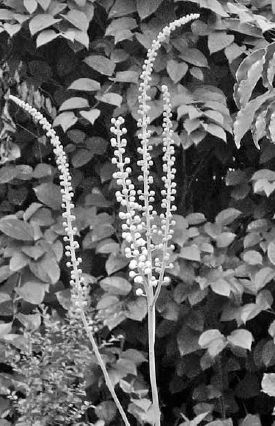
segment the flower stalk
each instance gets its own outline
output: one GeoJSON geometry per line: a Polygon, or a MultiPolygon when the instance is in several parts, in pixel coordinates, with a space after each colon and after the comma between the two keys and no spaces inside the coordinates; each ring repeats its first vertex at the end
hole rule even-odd
{"type": "Polygon", "coordinates": [[[71,278],[70,282],[71,288],[71,303],[68,314],[71,321],[77,321],[80,317],[100,367],[104,376],[105,382],[113,398],[119,412],[126,426],[130,426],[125,412],[117,396],[112,382],[107,370],[103,359],[100,353],[87,318],[86,311],[88,306],[89,296],[89,289],[85,282],[82,272],[82,269],[78,267],[81,263],[82,259],[76,255],[76,251],[79,247],[78,242],[74,240],[78,229],[72,224],[76,217],[71,213],[74,207],[73,200],[74,195],[71,183],[71,178],[68,161],[62,145],[57,135],[52,126],[43,115],[29,104],[10,94],[9,99],[16,103],[20,107],[30,114],[35,122],[40,124],[51,142],[56,159],[56,163],[59,170],[59,175],[62,198],[62,207],[64,211],[62,215],[64,219],[63,225],[66,233],[64,237],[65,247],[65,254],[69,259],[66,265],[71,271],[71,278]]]}

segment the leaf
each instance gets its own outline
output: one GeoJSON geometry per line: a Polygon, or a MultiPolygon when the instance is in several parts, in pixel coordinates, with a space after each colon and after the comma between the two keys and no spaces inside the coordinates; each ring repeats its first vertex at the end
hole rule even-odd
{"type": "Polygon", "coordinates": [[[182,258],[194,261],[200,261],[200,251],[197,245],[193,244],[193,245],[186,247],[182,247],[179,256],[182,258]]]}
{"type": "Polygon", "coordinates": [[[121,277],[117,276],[113,276],[111,277],[107,277],[100,281],[100,286],[107,292],[113,295],[120,295],[125,296],[131,291],[132,287],[130,283],[125,279],[121,277]]]}
{"type": "Polygon", "coordinates": [[[236,236],[237,235],[231,232],[223,232],[215,238],[217,246],[217,247],[222,248],[228,247],[234,240],[236,236]]]}
{"type": "Polygon", "coordinates": [[[254,193],[265,193],[265,194],[268,198],[274,192],[275,188],[275,182],[269,182],[265,179],[260,179],[255,182],[254,181],[253,187],[254,193]]]}
{"type": "Polygon", "coordinates": [[[241,211],[234,208],[230,208],[223,210],[216,215],[215,221],[217,224],[222,226],[226,226],[230,224],[235,220],[242,214],[241,211]]]}
{"type": "Polygon", "coordinates": [[[59,186],[56,185],[52,183],[48,182],[49,183],[43,183],[35,187],[34,189],[37,199],[54,210],[60,210],[61,208],[62,199],[60,190],[59,186]]]}
{"type": "Polygon", "coordinates": [[[196,225],[201,224],[207,221],[204,214],[202,213],[189,213],[191,214],[187,215],[185,219],[186,219],[189,225],[196,225]]]}
{"type": "Polygon", "coordinates": [[[77,109],[89,107],[89,103],[87,99],[86,98],[78,97],[72,97],[63,102],[61,106],[59,107],[59,111],[61,111],[73,109],[77,109]]]}
{"type": "MultiPolygon", "coordinates": [[[[89,45],[89,37],[87,33],[88,32],[84,32],[78,29],[74,29],[73,32],[73,39],[84,46],[88,51],[89,45]]],[[[70,32],[70,30],[67,31],[70,32]]],[[[69,38],[70,40],[70,37],[69,38]]]]}
{"type": "Polygon", "coordinates": [[[264,179],[270,181],[275,181],[275,173],[273,170],[265,169],[260,169],[252,175],[251,180],[255,180],[264,179]]]}
{"type": "Polygon", "coordinates": [[[234,88],[234,97],[235,101],[239,108],[245,106],[249,100],[254,89],[258,81],[261,77],[263,73],[263,68],[265,60],[265,49],[259,49],[244,59],[240,65],[236,73],[236,77],[237,81],[234,88]]]}
{"type": "Polygon", "coordinates": [[[243,256],[243,260],[250,265],[253,265],[262,264],[263,260],[262,256],[258,251],[254,250],[250,250],[246,252],[245,252],[243,256]]]}
{"type": "Polygon", "coordinates": [[[188,65],[184,62],[182,62],[180,63],[174,60],[169,60],[167,64],[167,70],[168,74],[173,82],[176,83],[177,83],[184,77],[188,70],[188,65]]]}
{"type": "Polygon", "coordinates": [[[225,143],[227,140],[226,133],[223,129],[223,128],[213,123],[203,123],[203,126],[206,131],[216,137],[223,140],[225,143]]]}
{"type": "Polygon", "coordinates": [[[97,55],[90,55],[84,59],[84,62],[89,66],[101,74],[105,75],[110,76],[113,74],[116,64],[111,60],[103,56],[97,55]]]}
{"type": "Polygon", "coordinates": [[[24,246],[21,248],[22,252],[32,259],[36,260],[44,254],[46,250],[45,249],[45,248],[38,245],[32,246],[27,245],[29,246],[24,246]]]}
{"type": "Polygon", "coordinates": [[[242,347],[240,348],[251,350],[251,346],[254,339],[250,331],[243,329],[235,329],[237,330],[232,331],[230,335],[228,336],[227,337],[228,342],[233,345],[235,346],[242,347]]]}
{"type": "Polygon", "coordinates": [[[6,335],[9,334],[12,329],[12,322],[8,322],[10,323],[0,323],[0,338],[2,338],[6,335]]]}
{"type": "Polygon", "coordinates": [[[12,276],[12,271],[10,271],[10,269],[8,265],[3,265],[5,266],[0,266],[0,283],[1,283],[7,280],[10,276],[11,274],[12,276]]]}
{"type": "Polygon", "coordinates": [[[275,56],[274,58],[275,48],[275,43],[273,42],[268,45],[265,49],[265,61],[263,73],[262,77],[263,83],[263,84],[267,89],[271,89],[273,88],[274,70],[274,62],[275,56]]]}
{"type": "Polygon", "coordinates": [[[98,109],[94,108],[95,109],[91,109],[88,111],[80,111],[80,115],[87,120],[93,125],[94,123],[100,115],[101,113],[102,112],[98,109]]]}
{"type": "Polygon", "coordinates": [[[275,338],[275,320],[273,320],[268,329],[268,332],[273,339],[275,338]]]}
{"type": "Polygon", "coordinates": [[[259,415],[257,415],[247,414],[240,425],[241,426],[262,426],[262,424],[259,415]]]}
{"type": "MultiPolygon", "coordinates": [[[[117,19],[113,19],[106,29],[105,36],[117,36],[122,32],[129,30],[130,34],[131,33],[130,29],[131,30],[137,27],[137,23],[135,18],[130,17],[122,17],[117,19]]],[[[129,71],[123,71],[127,73],[129,71]]]]}
{"type": "Polygon", "coordinates": [[[272,194],[275,189],[275,182],[269,182],[265,179],[260,179],[256,181],[253,186],[254,193],[265,193],[268,198],[271,194],[272,194]]]}
{"type": "Polygon", "coordinates": [[[221,126],[225,125],[224,124],[224,117],[220,112],[211,110],[207,110],[203,112],[203,115],[210,119],[210,120],[216,122],[214,123],[218,123],[221,126]]]}
{"type": "Polygon", "coordinates": [[[218,0],[200,0],[200,2],[199,3],[201,8],[206,8],[211,10],[218,15],[222,16],[223,17],[227,17],[229,16],[224,9],[218,0]]]}
{"type": "Polygon", "coordinates": [[[190,70],[189,69],[191,75],[195,78],[201,81],[205,80],[204,79],[204,74],[202,70],[200,68],[196,67],[191,67],[190,70]]]}
{"type": "Polygon", "coordinates": [[[52,0],[36,0],[37,2],[38,3],[39,3],[43,10],[47,10],[50,5],[51,1],[52,0]]]}
{"type": "Polygon", "coordinates": [[[116,0],[109,12],[109,19],[116,18],[128,15],[134,12],[136,12],[136,2],[133,0],[126,0],[128,1],[122,0],[116,0]]]}
{"type": "Polygon", "coordinates": [[[271,241],[268,245],[268,247],[267,251],[268,257],[270,261],[274,266],[275,264],[275,243],[271,241]]]}
{"type": "Polygon", "coordinates": [[[269,226],[269,224],[267,220],[265,219],[258,219],[249,223],[247,227],[247,231],[250,232],[264,232],[268,230],[269,226]]]}
{"type": "Polygon", "coordinates": [[[129,262],[129,260],[123,255],[119,253],[111,253],[106,262],[105,267],[107,274],[110,275],[124,268],[129,262]]]}
{"type": "Polygon", "coordinates": [[[0,9],[0,19],[4,21],[9,20],[13,20],[14,18],[14,12],[13,12],[10,10],[4,9],[0,9]]]}
{"type": "Polygon", "coordinates": [[[200,334],[200,333],[194,330],[187,326],[183,326],[177,335],[177,343],[179,351],[182,357],[183,356],[192,353],[200,349],[200,345],[199,345],[198,341],[200,334]]]}
{"type": "Polygon", "coordinates": [[[59,34],[53,30],[49,29],[51,30],[46,30],[39,33],[37,37],[36,42],[37,47],[39,47],[46,44],[59,37],[59,34]]]}
{"type": "Polygon", "coordinates": [[[90,151],[86,149],[78,149],[73,155],[71,160],[74,167],[77,168],[81,167],[86,164],[92,159],[93,155],[94,154],[90,151]]]}
{"type": "Polygon", "coordinates": [[[48,14],[44,13],[46,14],[39,14],[32,18],[29,23],[29,28],[32,36],[41,31],[55,24],[56,23],[61,21],[61,19],[55,19],[52,15],[48,14]]]}
{"type": "Polygon", "coordinates": [[[275,397],[275,373],[264,373],[264,375],[261,383],[262,389],[263,392],[272,397],[275,397]]]}
{"type": "Polygon", "coordinates": [[[262,310],[257,304],[254,303],[250,303],[243,306],[240,311],[240,318],[243,323],[246,324],[246,322],[256,317],[262,310]]]}
{"type": "Polygon", "coordinates": [[[257,292],[258,291],[265,287],[267,283],[271,281],[274,278],[275,274],[275,270],[269,267],[265,267],[261,269],[255,274],[254,281],[256,288],[257,292]]]}
{"type": "MultiPolygon", "coordinates": [[[[267,114],[268,110],[266,105],[264,103],[258,110],[255,115],[253,126],[251,130],[254,143],[258,150],[259,148],[260,150],[259,142],[265,135],[266,137],[267,129],[267,114]]],[[[261,157],[261,163],[263,162],[262,160],[264,157],[264,151],[261,157]]]]}
{"type": "Polygon", "coordinates": [[[108,294],[104,294],[102,298],[99,301],[96,306],[97,310],[102,310],[104,311],[109,308],[116,307],[119,303],[119,299],[117,296],[113,296],[108,294]]]}
{"type": "Polygon", "coordinates": [[[97,305],[97,310],[99,310],[99,318],[103,320],[104,325],[105,325],[111,330],[125,320],[126,316],[123,304],[120,302],[118,297],[105,293],[100,300],[97,305]]]}
{"type": "Polygon", "coordinates": [[[4,233],[4,234],[17,240],[28,241],[32,241],[34,240],[34,236],[33,229],[31,225],[21,220],[13,218],[5,217],[0,220],[0,231],[4,233]]]}
{"type": "Polygon", "coordinates": [[[275,346],[273,341],[270,340],[265,343],[265,344],[262,351],[262,363],[267,367],[273,365],[273,358],[275,354],[275,346]]]}
{"type": "Polygon", "coordinates": [[[268,290],[264,290],[260,292],[259,292],[257,296],[256,297],[256,304],[263,310],[270,309],[272,304],[273,304],[273,297],[270,291],[268,290]]]}
{"type": "Polygon", "coordinates": [[[224,279],[221,278],[221,279],[216,280],[215,282],[211,282],[210,285],[211,289],[217,294],[227,297],[229,297],[231,292],[231,287],[229,283],[224,279]]]}
{"type": "Polygon", "coordinates": [[[19,170],[14,166],[2,166],[0,170],[0,184],[4,184],[9,182],[16,178],[19,172],[19,170]]]}
{"type": "Polygon", "coordinates": [[[66,289],[56,292],[55,295],[59,303],[65,310],[69,310],[69,309],[71,305],[71,292],[69,288],[67,289],[66,289]]]}
{"type": "Polygon", "coordinates": [[[151,1],[145,0],[137,0],[137,10],[139,15],[141,19],[142,20],[153,14],[156,11],[163,1],[164,0],[149,0],[151,1]]]}
{"type": "Polygon", "coordinates": [[[57,262],[53,257],[46,253],[42,258],[40,258],[36,261],[31,261],[29,264],[30,269],[36,277],[45,282],[46,283],[55,284],[58,280],[60,277],[60,270],[59,266],[57,262]]]}
{"type": "Polygon", "coordinates": [[[275,141],[275,103],[273,102],[272,102],[269,107],[266,116],[267,122],[269,118],[268,128],[268,132],[269,132],[268,136],[271,142],[274,143],[275,141]]]}
{"type": "Polygon", "coordinates": [[[68,138],[76,144],[80,144],[84,143],[84,141],[86,137],[86,133],[78,129],[73,129],[75,130],[70,130],[67,134],[68,138]]]}
{"type": "Polygon", "coordinates": [[[272,90],[271,92],[267,92],[260,96],[247,103],[247,105],[238,112],[233,125],[234,130],[235,142],[237,148],[240,148],[240,143],[243,137],[247,131],[251,129],[255,114],[258,108],[268,99],[274,97],[274,91],[272,90]]]}
{"type": "Polygon", "coordinates": [[[199,50],[195,48],[190,48],[186,49],[178,56],[186,62],[191,64],[197,67],[208,67],[208,63],[207,59],[203,53],[199,50]]]}
{"type": "Polygon", "coordinates": [[[6,23],[3,24],[3,28],[1,28],[0,32],[4,31],[3,30],[3,29],[8,33],[10,37],[12,37],[21,30],[21,25],[19,24],[13,23],[11,24],[6,22],[6,23]]]}
{"type": "Polygon", "coordinates": [[[0,304],[5,303],[12,300],[9,294],[2,292],[0,292],[0,304]]]}
{"type": "Polygon", "coordinates": [[[139,73],[135,71],[129,70],[127,71],[121,71],[116,73],[115,80],[116,82],[131,83],[137,84],[138,83],[139,73]]]}
{"type": "Polygon", "coordinates": [[[116,93],[113,93],[109,92],[104,94],[101,96],[95,96],[97,100],[98,100],[101,102],[106,103],[120,107],[123,99],[122,96],[116,93]]]}
{"type": "Polygon", "coordinates": [[[210,53],[211,54],[212,54],[225,48],[234,42],[234,35],[227,34],[226,32],[220,31],[219,32],[215,32],[211,33],[208,37],[208,46],[210,53]]]}
{"type": "Polygon", "coordinates": [[[65,132],[77,122],[78,120],[76,116],[73,112],[69,111],[71,112],[65,112],[58,115],[57,116],[54,120],[53,125],[55,127],[60,125],[62,128],[64,132],[65,132]]]}
{"type": "Polygon", "coordinates": [[[80,78],[76,80],[68,87],[68,90],[91,91],[96,91],[100,90],[100,84],[98,81],[88,78],[80,78]]]}
{"type": "Polygon", "coordinates": [[[116,170],[116,167],[108,161],[106,161],[102,166],[100,169],[100,177],[101,183],[104,183],[108,181],[112,180],[113,174],[116,170]]]}
{"type": "Polygon", "coordinates": [[[36,8],[37,8],[37,4],[36,0],[24,0],[23,2],[24,6],[29,13],[29,14],[33,14],[31,13],[35,12],[36,8]]]}
{"type": "MultiPolygon", "coordinates": [[[[114,256],[119,252],[120,248],[119,244],[111,238],[107,238],[104,240],[102,240],[97,244],[96,249],[96,253],[107,254],[108,254],[112,253],[114,256]]],[[[105,263],[105,267],[107,271],[106,265],[105,263]]],[[[107,259],[107,261],[106,264],[108,261],[107,259]]]]}
{"type": "Polygon", "coordinates": [[[94,137],[87,138],[85,142],[87,147],[93,154],[94,155],[103,155],[107,149],[108,143],[106,140],[101,137],[97,136],[92,136],[94,137]]]}
{"type": "Polygon", "coordinates": [[[198,342],[201,347],[208,350],[209,355],[213,358],[221,352],[225,347],[227,343],[225,338],[223,334],[217,329],[211,329],[202,333],[200,337],[198,342]]]}
{"type": "Polygon", "coordinates": [[[147,311],[147,303],[145,298],[143,297],[139,297],[134,300],[129,301],[126,306],[125,313],[126,317],[135,321],[137,321],[141,322],[146,317],[147,311]]]}
{"type": "Polygon", "coordinates": [[[89,26],[89,22],[85,13],[81,11],[76,9],[71,9],[66,15],[62,14],[60,15],[64,18],[69,22],[75,27],[84,32],[86,32],[88,30],[89,26]]]}
{"type": "Polygon", "coordinates": [[[231,45],[225,48],[224,52],[228,60],[229,64],[231,64],[234,60],[240,56],[246,51],[246,47],[244,45],[240,46],[238,44],[234,43],[231,44],[231,45]]]}
{"type": "Polygon", "coordinates": [[[13,272],[19,271],[19,270],[24,268],[28,263],[28,258],[23,253],[19,252],[15,252],[13,256],[11,258],[9,266],[10,266],[10,270],[13,272]]]}
{"type": "Polygon", "coordinates": [[[47,286],[43,283],[41,283],[37,281],[27,281],[23,286],[16,288],[15,289],[16,293],[20,296],[26,301],[32,304],[37,305],[41,304],[43,302],[45,293],[47,286]]]}

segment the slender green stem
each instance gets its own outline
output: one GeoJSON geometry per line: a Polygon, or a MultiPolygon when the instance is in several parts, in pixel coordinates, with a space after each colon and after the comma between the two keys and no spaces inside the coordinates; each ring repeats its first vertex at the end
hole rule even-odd
{"type": "Polygon", "coordinates": [[[160,426],[160,411],[159,404],[158,391],[156,379],[155,349],[155,309],[153,288],[149,287],[147,292],[148,314],[148,332],[149,354],[149,368],[151,388],[152,395],[152,399],[154,414],[154,426],[160,426]]]}
{"type": "Polygon", "coordinates": [[[116,394],[114,387],[107,370],[104,362],[94,338],[93,335],[90,330],[89,327],[85,314],[82,309],[80,313],[85,330],[90,341],[92,345],[93,350],[103,373],[105,381],[106,384],[118,409],[121,416],[126,426],[130,426],[130,424],[128,420],[125,412],[116,394]]]}

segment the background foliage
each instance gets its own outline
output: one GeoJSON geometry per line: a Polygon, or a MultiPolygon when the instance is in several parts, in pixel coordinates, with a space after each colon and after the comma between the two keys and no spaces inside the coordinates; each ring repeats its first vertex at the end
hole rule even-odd
{"type": "MultiPolygon", "coordinates": [[[[275,334],[274,307],[275,248],[274,235],[275,148],[271,141],[274,130],[272,85],[274,76],[273,14],[275,5],[273,0],[97,0],[2,0],[0,11],[1,86],[0,199],[0,338],[0,426],[27,424],[23,415],[32,399],[38,408],[31,424],[119,424],[119,419],[93,356],[87,356],[87,343],[67,330],[65,315],[69,302],[69,277],[63,256],[62,239],[63,232],[57,171],[50,144],[26,114],[8,103],[5,95],[9,91],[32,104],[52,120],[61,136],[70,161],[76,198],[76,214],[85,278],[90,283],[92,301],[91,314],[110,373],[124,405],[132,416],[132,424],[151,424],[148,391],[146,312],[145,298],[136,296],[135,286],[128,277],[127,260],[124,256],[115,190],[109,129],[111,116],[123,115],[127,122],[130,158],[136,161],[138,141],[136,134],[138,79],[146,51],[162,27],[182,15],[199,12],[202,18],[188,27],[177,31],[159,53],[152,81],[151,123],[157,200],[161,200],[161,84],[167,84],[172,94],[177,162],[177,224],[173,239],[176,247],[170,285],[162,290],[157,306],[158,315],[156,350],[160,396],[164,425],[208,424],[213,425],[271,425],[274,397],[275,334]],[[57,403],[71,398],[73,406],[57,413],[57,403]],[[44,418],[43,400],[55,418],[44,418]],[[73,416],[73,412],[84,413],[78,421],[73,416]],[[42,366],[52,373],[44,378],[42,366]],[[233,138],[233,123],[237,143],[233,138]],[[197,421],[187,422],[197,416],[197,421]]],[[[134,180],[139,171],[134,166],[134,180]]]]}

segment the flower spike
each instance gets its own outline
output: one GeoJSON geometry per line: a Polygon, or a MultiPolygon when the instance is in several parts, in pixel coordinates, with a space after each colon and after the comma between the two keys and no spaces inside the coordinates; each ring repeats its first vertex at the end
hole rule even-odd
{"type": "Polygon", "coordinates": [[[151,47],[148,51],[147,56],[142,69],[139,100],[139,110],[140,118],[137,124],[140,129],[138,136],[141,146],[137,149],[142,158],[137,163],[141,170],[138,180],[143,182],[143,190],[135,190],[130,178],[131,169],[128,165],[130,161],[129,157],[124,157],[127,140],[121,137],[127,133],[126,128],[120,128],[124,121],[123,117],[113,118],[111,130],[115,137],[111,138],[111,145],[115,148],[113,162],[119,169],[113,176],[122,187],[122,191],[116,191],[117,200],[126,211],[120,213],[120,218],[126,222],[122,226],[123,231],[122,236],[128,243],[125,252],[126,256],[132,259],[129,265],[130,269],[130,275],[136,283],[142,284],[147,295],[149,287],[157,287],[154,303],[158,295],[162,284],[170,280],[164,277],[165,270],[170,266],[170,254],[174,247],[168,247],[169,240],[171,240],[173,231],[171,228],[175,223],[172,218],[172,213],[176,211],[175,201],[176,185],[174,181],[176,171],[174,167],[175,158],[171,117],[172,115],[170,97],[167,86],[162,86],[164,103],[163,124],[163,175],[164,188],[161,192],[162,196],[161,207],[165,210],[160,216],[161,225],[159,230],[155,222],[157,214],[152,205],[155,200],[155,191],[152,190],[153,178],[149,171],[153,163],[150,152],[152,148],[150,141],[151,131],[147,129],[150,122],[149,114],[150,108],[148,103],[151,99],[148,94],[154,62],[158,51],[165,39],[170,36],[171,32],[183,25],[195,19],[199,18],[199,14],[192,14],[176,20],[164,28],[153,42],[151,47]],[[161,242],[157,244],[153,243],[155,233],[161,237],[161,242]],[[155,255],[155,251],[160,252],[161,259],[155,255]]]}

